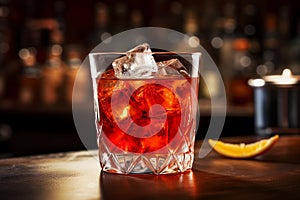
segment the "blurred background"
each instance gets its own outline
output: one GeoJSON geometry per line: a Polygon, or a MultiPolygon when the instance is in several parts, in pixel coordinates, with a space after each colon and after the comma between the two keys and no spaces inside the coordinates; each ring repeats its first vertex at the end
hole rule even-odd
{"type": "MultiPolygon", "coordinates": [[[[125,1],[115,0],[22,0],[0,0],[0,157],[27,155],[84,149],[76,132],[72,116],[71,101],[73,84],[77,71],[86,55],[100,42],[113,35],[132,28],[147,26],[165,27],[179,31],[193,37],[194,45],[201,44],[210,54],[222,73],[226,89],[228,101],[228,108],[226,120],[222,136],[247,135],[254,134],[253,103],[252,89],[247,84],[248,78],[280,73],[284,67],[289,67],[294,74],[300,74],[300,3],[296,0],[155,0],[148,1],[130,0],[125,1]]],[[[200,91],[200,102],[203,106],[197,138],[202,138],[209,122],[209,95],[204,86],[200,91]]],[[[216,84],[213,73],[209,79],[209,84],[216,84]]],[[[217,87],[211,95],[218,95],[217,87]]]]}

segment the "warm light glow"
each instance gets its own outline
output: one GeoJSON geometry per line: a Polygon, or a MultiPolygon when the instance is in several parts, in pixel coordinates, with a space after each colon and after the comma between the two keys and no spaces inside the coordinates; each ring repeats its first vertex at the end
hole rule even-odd
{"type": "Polygon", "coordinates": [[[287,68],[283,70],[282,75],[284,77],[291,77],[292,75],[292,73],[290,69],[287,68]]]}
{"type": "Polygon", "coordinates": [[[248,67],[251,65],[251,61],[252,62],[250,57],[248,56],[242,56],[239,61],[241,66],[244,67],[248,67]]]}
{"type": "Polygon", "coordinates": [[[195,48],[199,46],[200,44],[200,39],[199,38],[195,36],[191,36],[188,40],[188,43],[190,47],[195,48]]]}
{"type": "Polygon", "coordinates": [[[268,67],[265,65],[259,65],[258,67],[257,65],[256,71],[258,75],[263,76],[267,74],[268,72],[268,67]]]}
{"type": "Polygon", "coordinates": [[[265,81],[262,79],[250,79],[248,82],[249,85],[253,87],[261,87],[265,85],[265,81]]]}
{"type": "Polygon", "coordinates": [[[285,69],[284,69],[281,75],[276,75],[266,76],[265,79],[267,81],[275,83],[273,84],[284,85],[289,85],[296,84],[300,79],[300,77],[298,76],[294,76],[291,71],[291,70],[287,68],[285,69]]]}
{"type": "Polygon", "coordinates": [[[101,169],[99,165],[99,161],[93,157],[98,154],[98,150],[92,150],[90,151],[84,151],[76,152],[69,154],[57,154],[55,158],[49,159],[43,159],[43,157],[39,158],[45,160],[45,163],[41,162],[32,164],[32,170],[36,170],[40,175],[52,177],[48,180],[45,180],[45,184],[49,184],[49,189],[42,194],[46,195],[44,199],[53,199],[57,200],[72,199],[86,199],[88,193],[91,199],[102,199],[99,188],[99,174],[101,169]],[[59,176],[64,176],[65,178],[61,179],[57,178],[59,176]]]}
{"type": "Polygon", "coordinates": [[[20,50],[19,53],[19,57],[24,60],[25,59],[29,58],[30,55],[30,51],[27,49],[24,48],[20,50]]]}
{"type": "Polygon", "coordinates": [[[222,47],[224,43],[222,38],[218,37],[214,37],[211,41],[211,45],[215,48],[218,49],[222,47]]]}

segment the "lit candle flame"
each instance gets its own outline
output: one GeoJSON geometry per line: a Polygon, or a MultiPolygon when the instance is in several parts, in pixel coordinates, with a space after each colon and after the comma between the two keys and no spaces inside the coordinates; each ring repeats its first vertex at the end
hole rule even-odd
{"type": "Polygon", "coordinates": [[[295,77],[294,78],[290,69],[287,68],[283,70],[281,77],[280,77],[275,81],[273,82],[277,82],[275,83],[282,85],[287,85],[294,84],[298,81],[297,80],[295,77]]]}
{"type": "Polygon", "coordinates": [[[290,69],[287,68],[283,70],[282,75],[284,77],[291,77],[292,73],[290,69]]]}

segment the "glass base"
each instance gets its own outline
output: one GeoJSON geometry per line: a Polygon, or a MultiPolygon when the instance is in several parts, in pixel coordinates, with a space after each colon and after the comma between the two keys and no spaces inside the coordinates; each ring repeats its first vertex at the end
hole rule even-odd
{"type": "MultiPolygon", "coordinates": [[[[172,174],[181,173],[191,169],[194,159],[194,152],[195,134],[194,127],[194,123],[191,123],[191,125],[183,131],[180,129],[176,135],[173,140],[166,144],[164,143],[165,146],[155,151],[145,152],[132,152],[128,151],[122,146],[118,146],[112,143],[110,139],[100,129],[97,139],[99,160],[101,168],[104,172],[120,174],[154,174],[158,175],[163,174],[172,174]]],[[[143,144],[137,143],[137,147],[143,144]]]]}
{"type": "Polygon", "coordinates": [[[184,172],[192,168],[192,164],[194,159],[194,152],[188,152],[186,153],[176,154],[172,153],[168,154],[139,154],[141,155],[126,153],[128,154],[102,154],[102,157],[106,157],[106,161],[101,163],[102,170],[109,173],[128,174],[157,174],[155,175],[164,174],[168,174],[179,173],[184,172]]]}

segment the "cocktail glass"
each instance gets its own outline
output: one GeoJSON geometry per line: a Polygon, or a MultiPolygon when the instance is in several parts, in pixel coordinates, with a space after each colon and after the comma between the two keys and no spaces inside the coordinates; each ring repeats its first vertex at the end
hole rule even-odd
{"type": "MultiPolygon", "coordinates": [[[[106,172],[122,174],[163,174],[180,173],[191,169],[194,158],[194,148],[195,136],[198,125],[198,99],[199,77],[199,69],[201,58],[201,53],[155,52],[132,52],[129,57],[147,56],[151,55],[155,59],[157,71],[150,73],[143,72],[138,75],[126,76],[126,63],[124,64],[125,68],[118,71],[114,68],[113,64],[116,59],[125,58],[129,55],[127,51],[122,53],[93,53],[89,54],[90,63],[93,86],[95,118],[97,133],[97,140],[99,151],[99,159],[102,170],[106,172]],[[143,75],[147,73],[147,77],[143,75]]],[[[136,66],[142,69],[144,66],[136,66]]]]}

